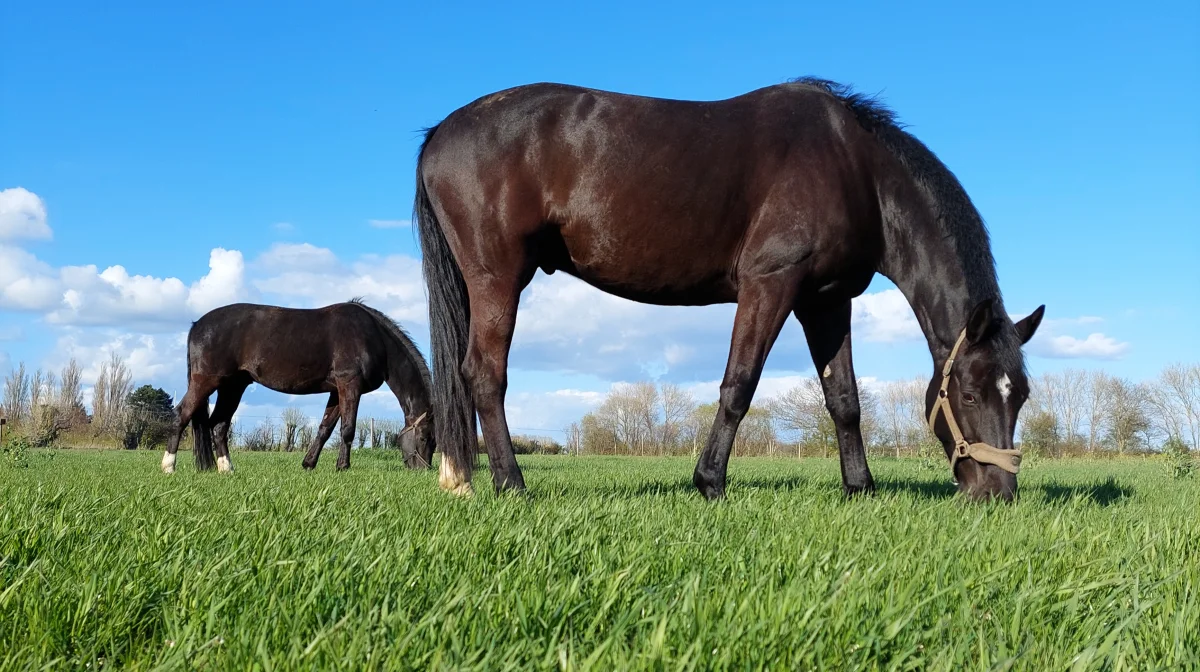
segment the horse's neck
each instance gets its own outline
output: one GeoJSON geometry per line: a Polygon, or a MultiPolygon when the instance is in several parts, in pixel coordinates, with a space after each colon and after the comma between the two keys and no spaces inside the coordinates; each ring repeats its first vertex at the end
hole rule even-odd
{"type": "Polygon", "coordinates": [[[408,350],[398,345],[391,345],[389,349],[389,366],[387,384],[394,391],[406,417],[407,422],[412,422],[420,415],[429,412],[432,408],[428,390],[415,363],[411,362],[408,350]]]}
{"type": "Polygon", "coordinates": [[[953,242],[943,234],[931,214],[920,211],[922,215],[911,217],[909,221],[885,223],[885,256],[880,271],[893,282],[906,298],[926,339],[936,365],[941,366],[964,327],[974,303],[966,270],[953,242]]]}

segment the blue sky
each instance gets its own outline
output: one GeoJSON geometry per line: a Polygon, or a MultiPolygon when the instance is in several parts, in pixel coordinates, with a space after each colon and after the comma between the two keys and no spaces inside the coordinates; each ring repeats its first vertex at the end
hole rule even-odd
{"type": "MultiPolygon", "coordinates": [[[[0,212],[0,374],[16,361],[57,368],[72,353],[90,368],[112,348],[129,357],[140,380],[183,392],[182,334],[200,311],[235,299],[311,307],[361,294],[407,324],[425,347],[427,328],[410,217],[418,130],[488,92],[523,83],[558,81],[638,94],[714,100],[810,73],[881,95],[959,177],[988,222],[1007,306],[1016,313],[1047,303],[1047,325],[1028,353],[1032,372],[1098,367],[1136,380],[1152,377],[1167,362],[1197,359],[1200,221],[1192,204],[1200,194],[1200,14],[1194,2],[1158,3],[1153,13],[1133,4],[1075,3],[988,6],[806,3],[525,3],[520,7],[442,3],[210,4],[8,2],[0,30],[0,212]]],[[[514,426],[554,431],[583,411],[615,381],[652,377],[691,384],[699,396],[714,396],[725,358],[733,307],[664,310],[606,298],[559,275],[535,280],[519,315],[509,404],[514,426]]],[[[856,312],[857,372],[884,380],[930,374],[930,358],[888,283],[879,279],[856,312]]],[[[769,362],[767,391],[811,370],[799,328],[789,324],[769,362]]],[[[320,398],[293,400],[260,390],[247,396],[245,414],[271,414],[287,402],[318,409],[320,398]]],[[[366,412],[394,415],[395,402],[376,396],[366,412]]]]}

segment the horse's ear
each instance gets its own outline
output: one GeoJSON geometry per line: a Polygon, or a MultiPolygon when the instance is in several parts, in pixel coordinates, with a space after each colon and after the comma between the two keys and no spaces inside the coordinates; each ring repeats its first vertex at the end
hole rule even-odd
{"type": "Polygon", "coordinates": [[[1018,322],[1014,325],[1017,333],[1023,345],[1029,342],[1040,325],[1044,315],[1045,306],[1041,305],[1029,315],[1018,322]]]}
{"type": "Polygon", "coordinates": [[[994,314],[994,300],[989,298],[982,301],[973,309],[967,322],[966,332],[968,341],[972,344],[979,344],[988,338],[994,331],[997,325],[994,314]]]}

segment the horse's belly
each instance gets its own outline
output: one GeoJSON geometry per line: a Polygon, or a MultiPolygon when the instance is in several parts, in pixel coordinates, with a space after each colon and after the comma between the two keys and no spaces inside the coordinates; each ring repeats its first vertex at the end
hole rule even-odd
{"type": "Polygon", "coordinates": [[[685,234],[670,234],[627,239],[604,231],[568,230],[563,231],[563,253],[542,266],[549,270],[563,270],[608,293],[644,303],[663,305],[703,305],[736,301],[736,290],[730,272],[733,253],[724,242],[706,245],[685,234]]]}

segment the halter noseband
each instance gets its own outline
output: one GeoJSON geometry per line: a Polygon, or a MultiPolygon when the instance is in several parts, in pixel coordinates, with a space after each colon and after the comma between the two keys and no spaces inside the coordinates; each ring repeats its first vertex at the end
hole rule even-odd
{"type": "MultiPolygon", "coordinates": [[[[428,411],[415,418],[412,424],[402,430],[397,436],[397,438],[402,437],[407,433],[415,431],[424,420],[428,414],[428,411]]],[[[420,461],[423,466],[427,468],[431,466],[420,454],[415,451],[411,455],[416,457],[420,461]]]]}
{"type": "Polygon", "coordinates": [[[965,328],[955,343],[943,368],[943,379],[928,422],[931,431],[935,431],[934,426],[940,412],[944,412],[945,418],[955,444],[950,460],[952,476],[957,462],[963,458],[970,457],[977,462],[994,465],[1012,474],[1018,473],[1022,458],[1022,451],[1016,448],[1009,450],[1000,449],[986,443],[970,443],[964,437],[953,414],[948,394],[950,375],[956,356],[966,337],[965,328]]]}

